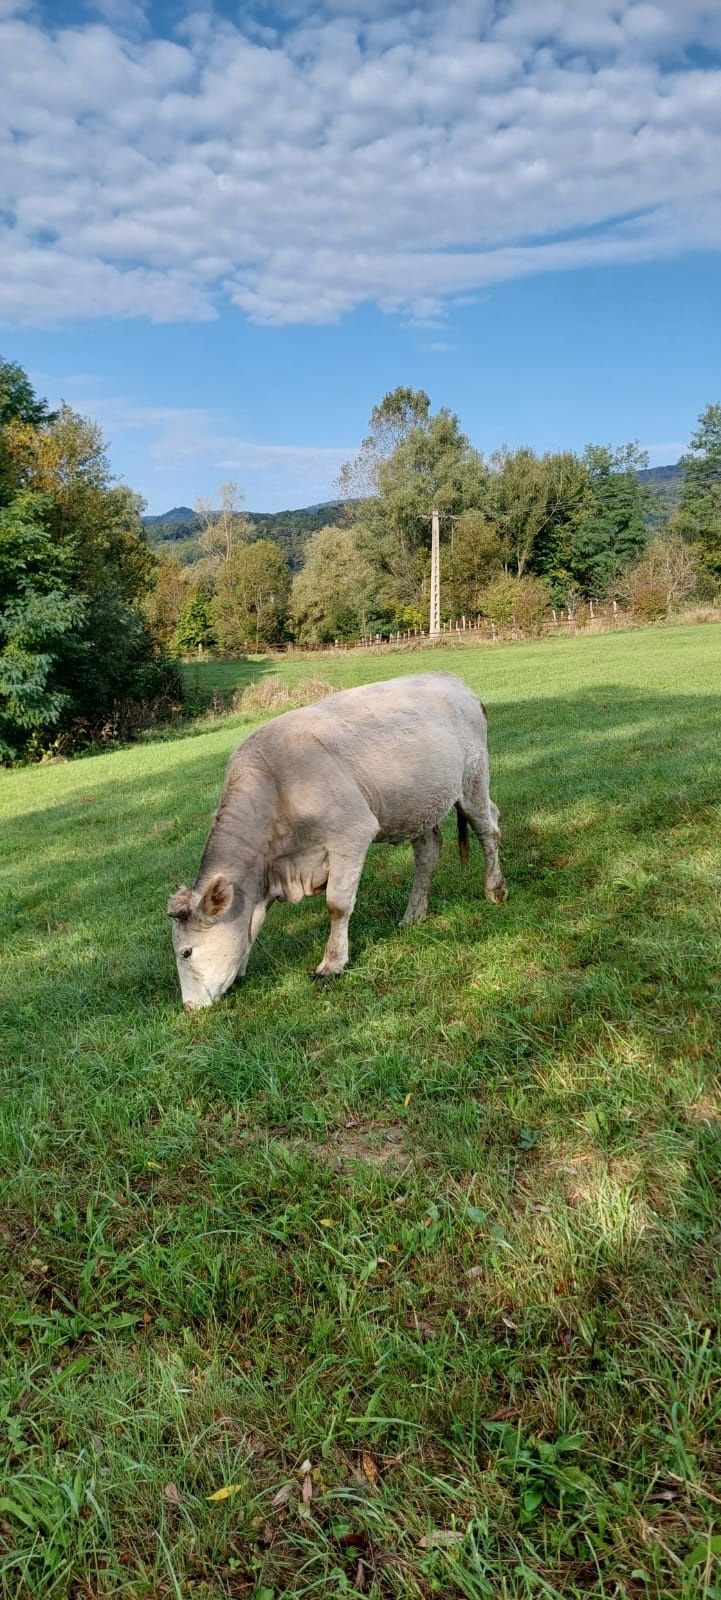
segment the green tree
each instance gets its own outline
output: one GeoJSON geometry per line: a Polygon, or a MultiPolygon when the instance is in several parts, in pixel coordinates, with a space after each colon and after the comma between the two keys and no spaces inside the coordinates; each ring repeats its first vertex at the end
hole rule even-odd
{"type": "Polygon", "coordinates": [[[683,537],[697,546],[700,558],[709,573],[717,580],[721,577],[721,404],[710,404],[701,414],[696,431],[691,440],[689,453],[682,457],[683,478],[677,514],[674,519],[674,527],[683,537]]]}
{"type": "Polygon", "coordinates": [[[146,618],[154,639],[165,648],[169,647],[178,628],[183,610],[188,600],[195,592],[196,586],[192,584],[187,571],[179,562],[166,555],[157,555],[152,587],[141,602],[143,613],[146,618]]]}
{"type": "Polygon", "coordinates": [[[368,436],[364,439],[357,457],[343,466],[337,483],[343,499],[361,499],[376,495],[379,491],[379,474],[381,466],[393,455],[403,441],[413,431],[427,426],[430,415],[430,400],[425,391],[401,386],[387,393],[371,412],[368,436]]]}
{"type": "Polygon", "coordinates": [[[304,567],[292,582],[291,613],[294,631],[302,642],[318,644],[332,640],[353,638],[366,631],[372,611],[370,575],[359,553],[354,533],[350,528],[331,525],[316,532],[308,542],[304,567]]]}
{"type": "Polygon", "coordinates": [[[172,649],[181,655],[201,648],[212,648],[216,642],[212,596],[208,589],[201,587],[187,593],[181,609],[177,625],[171,639],[172,649]]]}
{"type": "Polygon", "coordinates": [[[219,644],[228,651],[261,650],[282,639],[285,633],[290,584],[290,573],[281,551],[272,540],[261,540],[236,548],[220,570],[213,599],[213,616],[219,644]]]}
{"type": "Polygon", "coordinates": [[[465,511],[483,508],[488,494],[488,471],[481,457],[462,432],[457,417],[443,409],[421,424],[411,427],[391,454],[378,466],[378,496],[366,502],[358,517],[357,534],[359,548],[377,578],[378,609],[392,620],[406,608],[425,607],[428,583],[432,507],[436,506],[449,521],[465,511]]]}
{"type": "MultiPolygon", "coordinates": [[[[44,656],[42,692],[46,697],[46,727],[84,722],[89,728],[107,721],[114,708],[132,700],[151,699],[171,688],[177,694],[141,606],[151,585],[156,562],[148,548],[140,519],[141,499],[111,479],[104,442],[97,426],[65,407],[51,416],[41,401],[35,408],[23,385],[15,381],[5,423],[0,426],[2,456],[12,493],[6,506],[15,534],[9,534],[0,553],[0,601],[6,614],[4,649],[24,658],[29,676],[39,686],[38,673],[31,673],[27,658],[34,653],[44,656]],[[19,565],[23,568],[13,587],[11,569],[19,565]],[[17,558],[18,538],[26,542],[21,558],[17,558]]],[[[20,746],[29,722],[19,720],[20,702],[17,695],[11,706],[6,696],[5,721],[16,718],[20,746]]],[[[33,727],[41,735],[40,706],[42,696],[38,687],[33,727]]]]}
{"type": "Polygon", "coordinates": [[[640,558],[648,539],[647,519],[651,509],[651,494],[643,486],[638,474],[648,463],[648,457],[634,442],[614,450],[610,446],[588,445],[583,456],[590,494],[582,499],[577,517],[571,520],[559,556],[556,570],[550,573],[557,591],[573,585],[588,598],[602,597],[607,594],[626,570],[640,558]]]}
{"type": "Polygon", "coordinates": [[[480,609],[480,596],[491,581],[505,569],[507,552],[497,526],[483,511],[468,511],[461,514],[454,523],[450,536],[441,547],[441,591],[444,614],[454,617],[475,615],[480,609]]]}
{"type": "Polygon", "coordinates": [[[44,502],[39,497],[25,496],[0,510],[0,759],[16,756],[29,736],[42,728],[55,726],[71,697],[57,682],[56,667],[68,634],[83,620],[84,606],[82,600],[68,592],[68,571],[63,551],[56,548],[42,521],[44,502]]]}
{"type": "Polygon", "coordinates": [[[572,452],[548,453],[538,457],[529,447],[523,446],[514,451],[503,449],[494,455],[489,488],[488,507],[504,549],[508,569],[520,578],[528,571],[552,580],[562,568],[565,551],[578,519],[590,499],[586,468],[572,452]]]}

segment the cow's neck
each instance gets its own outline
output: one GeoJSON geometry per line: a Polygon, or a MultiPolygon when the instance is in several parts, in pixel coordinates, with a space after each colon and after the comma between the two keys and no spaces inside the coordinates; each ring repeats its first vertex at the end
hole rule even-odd
{"type": "Polygon", "coordinates": [[[213,826],[207,842],[196,885],[200,887],[215,871],[222,871],[248,894],[257,889],[259,899],[266,878],[275,825],[277,805],[275,785],[264,765],[242,759],[242,747],[237,760],[231,764],[213,826]]]}

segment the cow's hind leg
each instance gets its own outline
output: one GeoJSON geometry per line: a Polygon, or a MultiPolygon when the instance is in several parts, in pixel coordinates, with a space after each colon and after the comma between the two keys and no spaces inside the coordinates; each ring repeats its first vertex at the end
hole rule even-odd
{"type": "Polygon", "coordinates": [[[349,960],[348,935],[349,923],[353,910],[367,850],[367,844],[362,852],[352,858],[329,851],[329,870],[326,888],[326,902],[331,922],[331,928],[323,959],[316,969],[316,976],[326,978],[341,974],[349,960]]]}
{"type": "Polygon", "coordinates": [[[440,827],[433,827],[412,841],[414,856],[414,876],[410,896],[400,926],[423,921],[427,915],[429,890],[441,847],[442,836],[440,827]]]}
{"type": "Polygon", "coordinates": [[[507,889],[500,863],[500,845],[499,812],[490,795],[486,775],[476,774],[464,789],[461,809],[469,821],[483,848],[486,866],[485,885],[485,896],[492,904],[503,904],[507,898],[507,889]]]}

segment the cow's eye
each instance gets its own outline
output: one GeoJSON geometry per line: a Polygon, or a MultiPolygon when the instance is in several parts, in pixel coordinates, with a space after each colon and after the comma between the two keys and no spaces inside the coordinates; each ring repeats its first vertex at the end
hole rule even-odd
{"type": "Polygon", "coordinates": [[[181,951],[181,957],[185,960],[189,959],[192,954],[192,947],[187,947],[181,951]]]}

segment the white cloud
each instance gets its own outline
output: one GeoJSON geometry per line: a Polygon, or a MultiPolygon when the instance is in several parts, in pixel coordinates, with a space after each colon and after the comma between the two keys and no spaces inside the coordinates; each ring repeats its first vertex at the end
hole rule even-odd
{"type": "Polygon", "coordinates": [[[343,463],[355,453],[355,446],[324,446],[271,443],[244,438],[233,431],[231,418],[222,411],[203,408],[142,406],[118,397],[77,393],[82,386],[82,374],[65,380],[62,388],[74,387],[73,402],[81,411],[90,409],[105,431],[122,450],[124,440],[135,435],[141,439],[147,476],[156,496],[174,495],[179,477],[218,483],[230,476],[252,485],[253,505],[270,500],[275,507],[282,500],[299,504],[328,498],[343,463]]]}
{"type": "Polygon", "coordinates": [[[721,49],[721,6],[714,0],[450,0],[392,7],[384,0],[322,0],[313,10],[286,1],[282,33],[256,18],[240,26],[206,9],[189,14],[173,39],[149,37],[142,6],[100,0],[85,26],[43,28],[32,11],[0,2],[0,319],[35,324],[96,315],[172,320],[211,318],[225,298],[258,322],[330,322],[368,301],[429,323],[453,297],[466,297],[505,279],[597,263],[647,260],[721,244],[721,66],[708,52],[721,49]]]}

